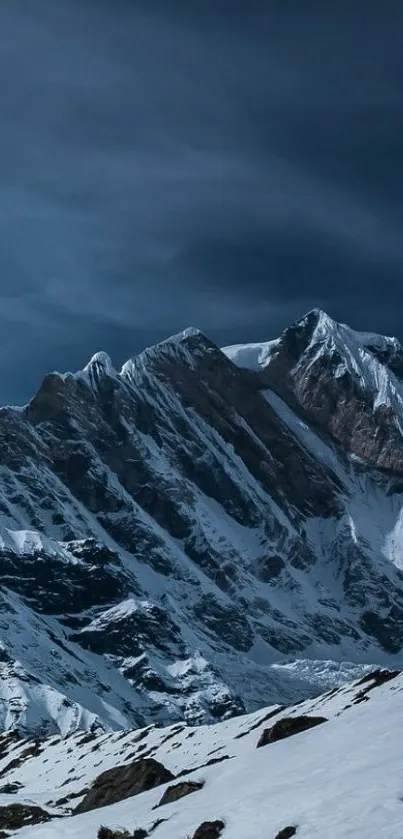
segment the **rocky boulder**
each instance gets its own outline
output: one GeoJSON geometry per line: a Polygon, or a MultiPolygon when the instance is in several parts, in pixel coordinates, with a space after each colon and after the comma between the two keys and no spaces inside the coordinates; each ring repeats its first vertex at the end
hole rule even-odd
{"type": "Polygon", "coordinates": [[[49,813],[42,809],[41,807],[28,804],[15,803],[0,807],[0,830],[17,830],[24,827],[50,821],[51,817],[49,813]]]}
{"type": "Polygon", "coordinates": [[[198,827],[193,836],[193,839],[219,839],[223,830],[224,830],[225,824],[222,820],[216,820],[214,821],[208,821],[204,822],[198,827]]]}
{"type": "Polygon", "coordinates": [[[258,748],[277,741],[294,735],[326,722],[327,718],[321,717],[297,716],[299,717],[286,717],[278,721],[270,728],[264,729],[258,742],[257,747],[258,748]]]}
{"type": "Polygon", "coordinates": [[[97,839],[146,839],[147,835],[147,831],[141,828],[138,828],[132,833],[124,829],[117,829],[117,830],[103,826],[102,825],[99,829],[97,836],[97,839]]]}
{"type": "Polygon", "coordinates": [[[203,788],[204,782],[186,781],[167,787],[158,805],[159,807],[176,801],[203,788]]]}
{"type": "Polygon", "coordinates": [[[76,808],[75,813],[83,813],[101,807],[116,803],[120,801],[173,780],[174,776],[161,764],[152,758],[143,758],[127,765],[115,767],[102,773],[98,776],[80,804],[76,808]]]}

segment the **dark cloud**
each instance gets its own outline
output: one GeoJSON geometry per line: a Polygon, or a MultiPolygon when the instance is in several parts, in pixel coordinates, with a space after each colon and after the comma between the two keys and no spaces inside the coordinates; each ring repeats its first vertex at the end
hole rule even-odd
{"type": "Polygon", "coordinates": [[[403,12],[398,3],[362,4],[257,0],[49,0],[3,0],[0,10],[0,278],[0,320],[3,345],[0,364],[0,402],[27,399],[47,369],[80,367],[96,349],[107,349],[118,363],[145,346],[190,324],[199,325],[219,343],[272,337],[289,322],[317,304],[356,326],[403,335],[398,308],[403,264],[402,144],[403,12]]]}

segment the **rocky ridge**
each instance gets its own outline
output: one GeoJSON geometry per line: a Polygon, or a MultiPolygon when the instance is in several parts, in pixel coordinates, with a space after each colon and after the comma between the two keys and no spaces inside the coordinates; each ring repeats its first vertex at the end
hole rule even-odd
{"type": "Polygon", "coordinates": [[[27,407],[0,410],[0,567],[2,578],[0,598],[0,717],[3,728],[68,734],[78,728],[111,730],[154,721],[184,720],[199,722],[225,718],[271,701],[291,702],[344,678],[345,671],[324,662],[352,660],[359,670],[366,663],[401,661],[403,642],[402,462],[403,351],[396,340],[356,333],[315,310],[269,344],[221,350],[199,331],[191,329],[135,356],[118,373],[105,353],[97,353],[82,372],[48,375],[27,407]],[[308,660],[324,661],[322,669],[308,660]]]}

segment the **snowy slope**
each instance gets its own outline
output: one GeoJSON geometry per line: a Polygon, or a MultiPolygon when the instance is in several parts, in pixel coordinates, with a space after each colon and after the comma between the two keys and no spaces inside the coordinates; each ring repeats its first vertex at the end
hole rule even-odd
{"type": "Polygon", "coordinates": [[[267,365],[273,352],[275,352],[278,342],[276,339],[272,341],[259,343],[241,344],[224,347],[222,351],[233,363],[241,368],[256,371],[267,365]]]}
{"type": "Polygon", "coordinates": [[[403,453],[400,392],[402,350],[394,339],[359,334],[314,311],[269,344],[221,351],[199,331],[192,328],[132,358],[117,372],[107,354],[98,352],[81,372],[48,375],[30,403],[22,409],[0,409],[0,570],[1,574],[0,621],[1,660],[0,715],[3,726],[44,733],[96,727],[109,731],[149,722],[213,722],[275,702],[293,702],[339,683],[346,671],[352,678],[368,664],[403,664],[403,453]]]}
{"type": "MultiPolygon", "coordinates": [[[[90,740],[74,735],[66,740],[52,739],[41,744],[41,754],[24,758],[18,771],[20,790],[12,796],[3,796],[0,805],[11,800],[28,800],[53,809],[60,787],[67,798],[91,783],[98,772],[129,761],[151,755],[182,780],[204,782],[204,788],[173,803],[158,807],[166,785],[92,812],[21,830],[15,835],[38,839],[85,836],[94,839],[100,824],[131,829],[141,828],[164,839],[191,836],[201,822],[219,819],[225,822],[222,839],[272,839],[287,826],[296,826],[296,837],[344,839],[353,835],[361,839],[400,839],[402,819],[402,714],[403,688],[402,675],[392,675],[383,685],[371,678],[291,708],[268,707],[256,714],[208,727],[192,728],[185,726],[122,733],[90,740]],[[302,715],[323,716],[326,721],[314,728],[256,749],[263,731],[285,716],[292,717],[302,715]],[[152,829],[158,819],[163,820],[157,828],[152,829]]],[[[15,761],[27,748],[27,742],[10,746],[15,761]]],[[[69,805],[75,807],[80,798],[72,797],[69,805]]],[[[65,812],[69,804],[61,803],[58,812],[65,812]]],[[[18,777],[13,769],[9,778],[18,777]]]]}

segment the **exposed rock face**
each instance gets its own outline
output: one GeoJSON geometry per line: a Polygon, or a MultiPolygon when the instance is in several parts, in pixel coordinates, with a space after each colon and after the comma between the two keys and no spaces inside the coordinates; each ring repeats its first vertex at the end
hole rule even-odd
{"type": "Polygon", "coordinates": [[[296,324],[285,330],[261,375],[263,383],[277,392],[292,406],[302,411],[307,420],[329,435],[347,452],[357,455],[369,465],[402,474],[403,470],[403,440],[398,420],[402,407],[398,386],[403,390],[403,349],[396,340],[378,336],[355,333],[347,327],[336,323],[320,310],[314,310],[296,324]],[[395,381],[398,385],[396,394],[395,381]]]}
{"type": "Polygon", "coordinates": [[[87,812],[94,809],[112,804],[133,796],[167,782],[175,777],[161,764],[152,758],[142,758],[128,765],[115,767],[102,773],[94,782],[92,786],[75,810],[76,813],[87,812]]]}
{"type": "Polygon", "coordinates": [[[298,829],[294,826],[287,826],[281,830],[274,839],[290,839],[296,834],[297,830],[298,829]]]}
{"type": "Polygon", "coordinates": [[[207,821],[202,823],[197,829],[194,834],[193,839],[219,839],[225,827],[224,821],[219,820],[213,821],[207,821]]]}
{"type": "Polygon", "coordinates": [[[179,800],[179,799],[202,789],[204,784],[202,782],[184,781],[168,787],[165,791],[160,801],[158,806],[162,806],[179,800]]]}
{"type": "Polygon", "coordinates": [[[119,829],[117,830],[103,826],[98,829],[97,839],[146,839],[147,835],[147,831],[141,828],[137,829],[132,833],[124,829],[123,830],[119,829]]]}
{"type": "Polygon", "coordinates": [[[269,701],[285,703],[319,688],[266,666],[285,656],[303,657],[306,649],[317,658],[376,660],[378,654],[400,655],[403,648],[403,555],[401,535],[403,478],[403,351],[396,341],[371,335],[360,336],[315,311],[287,330],[263,352],[264,363],[243,369],[197,330],[189,330],[141,353],[116,372],[106,355],[98,353],[82,372],[48,375],[26,408],[0,410],[0,569],[3,585],[0,597],[0,725],[27,730],[72,732],[78,727],[111,728],[180,719],[201,722],[222,719],[269,701]],[[13,685],[14,704],[8,706],[9,684],[13,685]]]}
{"type": "Polygon", "coordinates": [[[141,828],[138,828],[132,833],[124,829],[122,830],[120,829],[116,830],[102,826],[101,826],[99,830],[97,835],[97,839],[145,839],[148,835],[147,831],[141,828]]]}
{"type": "Polygon", "coordinates": [[[271,727],[263,731],[258,741],[257,748],[267,745],[302,732],[321,724],[328,720],[324,717],[296,716],[298,717],[286,717],[278,721],[271,727]]]}
{"type": "Polygon", "coordinates": [[[365,685],[365,690],[368,692],[394,679],[398,676],[400,671],[396,670],[379,669],[375,669],[361,678],[358,683],[360,685],[365,685]]]}
{"type": "Polygon", "coordinates": [[[124,830],[116,830],[103,826],[98,829],[97,839],[130,839],[130,835],[128,831],[124,830]]]}
{"type": "Polygon", "coordinates": [[[29,804],[15,803],[4,806],[0,806],[0,830],[17,830],[24,827],[50,821],[51,817],[48,812],[37,806],[29,804]]]}

